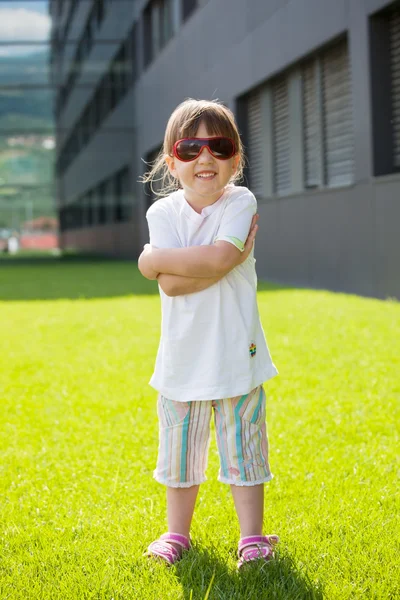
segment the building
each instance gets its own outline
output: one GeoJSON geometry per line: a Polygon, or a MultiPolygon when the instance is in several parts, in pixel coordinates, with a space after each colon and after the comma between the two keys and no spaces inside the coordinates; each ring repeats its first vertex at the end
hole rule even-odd
{"type": "MultiPolygon", "coordinates": [[[[4,230],[0,235],[4,240],[14,232],[20,233],[24,221],[42,217],[55,217],[54,192],[54,163],[55,147],[53,113],[53,91],[49,81],[49,44],[46,40],[20,38],[29,35],[29,28],[24,25],[29,23],[32,14],[39,16],[38,12],[21,8],[18,2],[15,7],[3,8],[4,3],[0,3],[0,17],[2,32],[0,36],[0,230],[4,230]]],[[[31,32],[32,38],[40,32],[33,24],[31,32]]],[[[42,14],[43,20],[39,19],[40,27],[48,19],[42,14]]]]}
{"type": "Polygon", "coordinates": [[[329,289],[383,298],[400,296],[400,2],[383,0],[218,0],[54,0],[49,4],[54,23],[52,39],[52,78],[58,90],[56,106],[58,150],[57,161],[58,196],[62,245],[135,258],[147,239],[145,211],[152,199],[137,181],[161,146],[166,123],[172,110],[186,97],[220,99],[236,113],[250,161],[245,178],[259,202],[260,226],[256,246],[258,276],[283,283],[329,289]]]}

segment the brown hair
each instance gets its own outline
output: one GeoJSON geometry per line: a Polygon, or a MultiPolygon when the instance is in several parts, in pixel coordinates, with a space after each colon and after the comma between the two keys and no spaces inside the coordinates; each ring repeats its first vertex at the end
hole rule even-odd
{"type": "Polygon", "coordinates": [[[236,173],[231,178],[230,182],[233,183],[242,180],[245,160],[243,147],[233,113],[225,106],[216,100],[211,101],[205,100],[197,100],[189,98],[180,104],[174,111],[169,119],[165,133],[163,145],[158,156],[151,165],[151,169],[141,179],[143,183],[148,183],[153,193],[158,197],[166,196],[180,187],[179,181],[170,174],[164,156],[173,154],[173,145],[178,139],[195,136],[200,124],[204,123],[210,135],[220,135],[233,138],[240,158],[236,173]]]}

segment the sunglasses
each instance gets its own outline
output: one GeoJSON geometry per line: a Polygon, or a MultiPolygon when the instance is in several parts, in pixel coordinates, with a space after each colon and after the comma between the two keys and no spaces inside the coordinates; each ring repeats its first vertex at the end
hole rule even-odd
{"type": "Polygon", "coordinates": [[[217,159],[222,160],[227,160],[236,154],[236,147],[233,139],[226,137],[214,137],[210,138],[186,138],[176,141],[173,147],[173,155],[181,161],[188,162],[195,160],[201,153],[204,147],[217,159]]]}

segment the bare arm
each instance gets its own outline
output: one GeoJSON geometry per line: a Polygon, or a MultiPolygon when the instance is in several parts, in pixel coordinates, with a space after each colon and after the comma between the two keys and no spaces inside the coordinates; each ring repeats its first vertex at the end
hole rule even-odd
{"type": "Polygon", "coordinates": [[[150,264],[153,271],[160,273],[165,273],[190,277],[196,277],[205,278],[222,276],[240,263],[240,258],[241,254],[240,250],[230,243],[225,241],[218,241],[211,245],[193,246],[182,248],[159,249],[155,248],[149,249],[150,264]]]}
{"type": "Polygon", "coordinates": [[[142,275],[148,279],[154,280],[161,274],[166,274],[191,278],[207,278],[222,277],[239,263],[240,251],[234,246],[228,242],[222,241],[211,245],[184,247],[186,248],[155,248],[146,243],[138,261],[138,266],[142,275]]]}
{"type": "MultiPolygon", "coordinates": [[[[157,278],[160,286],[166,295],[171,296],[175,296],[189,294],[201,291],[213,285],[224,277],[231,269],[230,269],[223,273],[214,277],[190,277],[175,275],[160,273],[157,278]]],[[[254,242],[258,227],[257,223],[258,215],[254,215],[248,237],[246,241],[243,253],[241,255],[239,264],[245,261],[249,255],[253,247],[254,242]]]]}
{"type": "MultiPolygon", "coordinates": [[[[194,246],[183,248],[153,248],[147,243],[139,259],[139,268],[142,274],[149,279],[156,279],[160,273],[199,278],[220,278],[235,267],[243,262],[243,253],[231,243],[223,241],[217,241],[214,245],[194,246]]],[[[249,237],[254,227],[259,215],[254,215],[250,228],[249,237]]]]}
{"type": "Polygon", "coordinates": [[[218,281],[224,277],[223,275],[216,277],[209,278],[189,277],[160,273],[157,278],[159,285],[166,295],[171,296],[176,296],[194,293],[204,290],[218,282],[218,281]]]}
{"type": "Polygon", "coordinates": [[[149,244],[144,245],[144,249],[139,257],[138,262],[138,266],[139,270],[144,277],[150,280],[155,280],[158,276],[160,274],[153,269],[148,251],[149,244]]]}

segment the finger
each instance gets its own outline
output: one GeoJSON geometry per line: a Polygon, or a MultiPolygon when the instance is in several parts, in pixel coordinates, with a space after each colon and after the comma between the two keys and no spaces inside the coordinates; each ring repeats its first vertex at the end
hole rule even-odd
{"type": "Polygon", "coordinates": [[[251,248],[254,242],[258,228],[258,225],[255,225],[253,229],[250,231],[247,239],[245,245],[246,248],[250,247],[251,248]]]}
{"type": "Polygon", "coordinates": [[[255,238],[258,228],[258,226],[259,225],[255,224],[250,233],[250,236],[253,238],[255,238]]]}
{"type": "Polygon", "coordinates": [[[251,225],[250,229],[252,229],[257,222],[259,215],[257,214],[255,214],[252,219],[251,225]]]}

